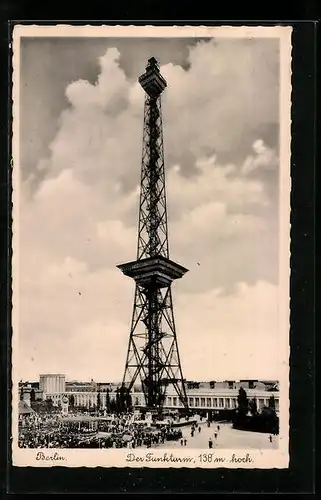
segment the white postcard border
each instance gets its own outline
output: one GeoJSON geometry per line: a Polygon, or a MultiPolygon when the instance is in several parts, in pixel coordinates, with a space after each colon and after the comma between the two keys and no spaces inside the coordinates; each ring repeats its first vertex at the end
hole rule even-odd
{"type": "Polygon", "coordinates": [[[13,182],[13,218],[12,297],[12,324],[13,330],[12,349],[12,462],[14,466],[49,467],[53,466],[80,467],[141,467],[236,468],[287,468],[289,464],[289,380],[290,278],[290,196],[291,186],[290,167],[291,145],[291,40],[292,28],[288,26],[241,27],[229,26],[216,27],[196,26],[103,26],[80,26],[60,25],[54,26],[16,25],[13,34],[13,136],[12,140],[13,162],[12,178],[13,182]],[[15,370],[17,365],[19,344],[19,295],[17,291],[19,271],[19,195],[19,167],[20,163],[19,150],[19,126],[20,38],[29,36],[37,37],[202,37],[239,38],[279,38],[280,43],[280,199],[279,306],[279,318],[280,340],[279,349],[281,362],[280,373],[280,429],[278,450],[220,450],[188,449],[184,451],[177,449],[77,449],[20,449],[17,444],[18,438],[18,382],[15,370]]]}

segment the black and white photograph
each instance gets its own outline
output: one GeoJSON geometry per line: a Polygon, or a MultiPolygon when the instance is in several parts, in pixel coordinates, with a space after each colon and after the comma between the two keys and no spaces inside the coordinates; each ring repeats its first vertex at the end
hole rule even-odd
{"type": "Polygon", "coordinates": [[[51,26],[15,26],[13,36],[13,149],[12,366],[12,449],[14,466],[43,466],[288,468],[289,402],[289,338],[291,90],[291,28],[284,26],[255,27],[51,26]]]}

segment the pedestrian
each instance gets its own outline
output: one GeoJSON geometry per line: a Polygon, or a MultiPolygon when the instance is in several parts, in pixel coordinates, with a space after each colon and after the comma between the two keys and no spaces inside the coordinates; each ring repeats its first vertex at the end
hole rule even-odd
{"type": "Polygon", "coordinates": [[[217,433],[215,431],[214,436],[216,440],[217,438],[217,433]]]}
{"type": "Polygon", "coordinates": [[[272,442],[272,435],[269,435],[269,440],[271,444],[272,442]]]}
{"type": "Polygon", "coordinates": [[[208,427],[210,427],[210,421],[208,419],[207,426],[208,427]]]}
{"type": "Polygon", "coordinates": [[[218,424],[217,429],[219,432],[220,430],[220,426],[218,424]]]}
{"type": "Polygon", "coordinates": [[[209,442],[208,445],[209,443],[209,447],[211,450],[213,446],[213,442],[211,438],[209,438],[209,442]]]}
{"type": "Polygon", "coordinates": [[[200,434],[201,431],[201,427],[199,425],[198,430],[200,434]]]}
{"type": "Polygon", "coordinates": [[[188,445],[187,444],[187,439],[185,437],[184,442],[184,446],[188,445]]]}
{"type": "Polygon", "coordinates": [[[182,438],[181,440],[180,443],[181,441],[181,445],[182,447],[184,442],[182,438]]]}
{"type": "Polygon", "coordinates": [[[194,430],[191,430],[191,437],[195,436],[194,435],[194,430]]]}

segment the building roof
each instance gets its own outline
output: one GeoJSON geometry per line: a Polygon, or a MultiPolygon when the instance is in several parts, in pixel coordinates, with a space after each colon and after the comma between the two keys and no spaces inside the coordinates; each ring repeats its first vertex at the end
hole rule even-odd
{"type": "Polygon", "coordinates": [[[19,415],[22,414],[31,414],[36,412],[32,409],[32,408],[28,406],[26,402],[20,399],[18,407],[19,415]]]}

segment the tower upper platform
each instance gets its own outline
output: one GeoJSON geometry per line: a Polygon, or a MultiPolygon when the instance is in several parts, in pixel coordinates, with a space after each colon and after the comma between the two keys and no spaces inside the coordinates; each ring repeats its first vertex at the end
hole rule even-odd
{"type": "Polygon", "coordinates": [[[145,73],[139,77],[138,81],[144,90],[149,96],[153,98],[157,98],[163,91],[167,85],[166,81],[160,73],[159,67],[156,59],[153,57],[148,60],[148,64],[147,64],[145,73]]]}
{"type": "Polygon", "coordinates": [[[152,284],[158,288],[162,288],[170,285],[173,280],[181,278],[188,270],[180,265],[162,256],[156,256],[148,258],[130,262],[122,264],[117,266],[124,274],[134,279],[137,285],[147,287],[152,284]]]}

